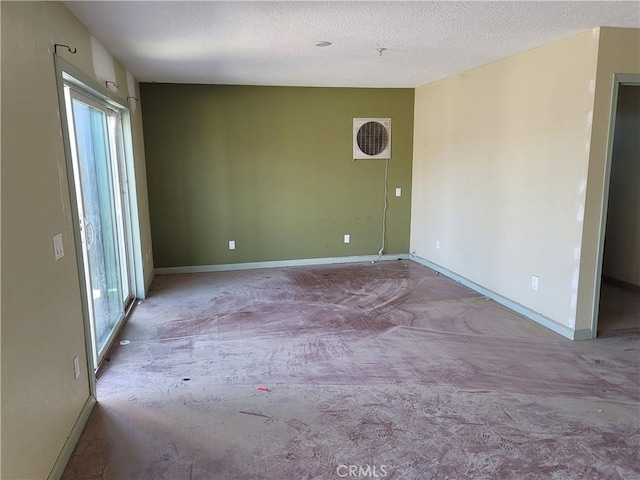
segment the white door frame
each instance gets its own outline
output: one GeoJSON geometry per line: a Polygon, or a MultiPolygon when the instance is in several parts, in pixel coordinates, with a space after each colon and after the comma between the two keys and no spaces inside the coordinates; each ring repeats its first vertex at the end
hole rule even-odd
{"type": "Polygon", "coordinates": [[[66,82],[75,84],[88,95],[96,97],[121,112],[125,161],[127,171],[128,207],[130,211],[131,223],[132,265],[134,282],[132,290],[134,298],[145,298],[142,249],[135,181],[130,115],[126,100],[121,99],[108,90],[105,85],[101,85],[68,62],[54,54],[60,116],[61,120],[66,161],[74,236],[74,243],[78,267],[79,293],[82,309],[90,396],[96,398],[96,371],[98,367],[93,360],[93,344],[91,336],[90,299],[88,299],[84,268],[81,226],[79,224],[78,200],[76,195],[74,170],[68,131],[70,119],[67,115],[64,88],[66,82]]]}
{"type": "MultiPolygon", "coordinates": [[[[126,233],[130,228],[130,220],[127,216],[125,210],[121,210],[123,224],[114,223],[116,234],[114,250],[116,266],[119,272],[118,281],[121,295],[126,293],[126,297],[119,299],[122,304],[122,311],[110,332],[107,340],[103,348],[99,349],[96,327],[95,308],[94,301],[89,306],[90,329],[91,333],[93,362],[95,366],[99,366],[111,346],[116,335],[125,320],[127,308],[132,299],[132,286],[130,282],[132,267],[128,262],[129,254],[132,249],[126,237],[126,233]],[[127,259],[123,264],[123,256],[127,259]]],[[[71,101],[78,101],[104,114],[106,147],[109,151],[108,156],[108,167],[110,178],[109,184],[112,195],[112,202],[113,214],[117,217],[118,208],[122,209],[123,197],[121,181],[124,177],[120,173],[120,154],[114,150],[114,146],[106,124],[109,120],[110,112],[120,112],[103,100],[91,96],[81,88],[65,80],[65,89],[68,89],[69,95],[66,113],[67,118],[74,127],[68,131],[70,143],[74,144],[77,140],[75,129],[75,118],[71,101]]],[[[84,236],[81,254],[87,286],[87,299],[92,297],[91,273],[89,261],[89,249],[86,243],[86,227],[83,220],[87,218],[84,209],[84,200],[83,184],[80,173],[80,164],[76,145],[72,145],[72,160],[74,164],[73,175],[75,182],[76,196],[80,197],[76,205],[81,232],[84,236]]]]}

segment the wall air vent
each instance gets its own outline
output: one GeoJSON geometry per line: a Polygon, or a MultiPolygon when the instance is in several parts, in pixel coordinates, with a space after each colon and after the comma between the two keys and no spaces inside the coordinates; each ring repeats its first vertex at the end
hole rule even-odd
{"type": "Polygon", "coordinates": [[[353,118],[353,159],[391,159],[391,118],[353,118]]]}

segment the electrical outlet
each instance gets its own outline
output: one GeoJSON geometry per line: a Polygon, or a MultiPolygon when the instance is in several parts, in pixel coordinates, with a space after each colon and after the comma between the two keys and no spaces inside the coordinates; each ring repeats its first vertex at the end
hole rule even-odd
{"type": "Polygon", "coordinates": [[[229,249],[231,250],[235,250],[236,246],[235,242],[234,240],[230,240],[229,243],[229,249]]]}
{"type": "Polygon", "coordinates": [[[531,278],[531,288],[532,290],[537,292],[539,289],[539,277],[534,275],[531,278]]]}
{"type": "Polygon", "coordinates": [[[78,379],[80,375],[80,366],[79,357],[77,356],[76,355],[73,359],[74,373],[75,379],[78,379]]]}
{"type": "Polygon", "coordinates": [[[395,196],[397,197],[401,197],[402,191],[402,189],[400,188],[396,188],[395,191],[395,196]]]}
{"type": "Polygon", "coordinates": [[[438,240],[436,240],[435,245],[436,249],[440,249],[440,241],[438,240]]]}
{"type": "Polygon", "coordinates": [[[344,243],[346,244],[350,243],[350,236],[349,234],[345,234],[344,237],[344,243]]]}
{"type": "Polygon", "coordinates": [[[53,237],[54,252],[54,256],[56,261],[64,257],[64,250],[62,234],[58,234],[53,237]]]}

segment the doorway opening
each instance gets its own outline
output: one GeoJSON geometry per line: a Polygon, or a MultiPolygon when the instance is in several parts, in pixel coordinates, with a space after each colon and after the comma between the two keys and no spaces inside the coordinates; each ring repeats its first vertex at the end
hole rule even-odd
{"type": "Polygon", "coordinates": [[[597,336],[617,336],[639,331],[640,327],[640,318],[637,314],[640,310],[640,143],[637,136],[640,131],[640,83],[617,81],[614,87],[614,96],[612,100],[612,120],[608,164],[608,192],[605,191],[606,207],[606,222],[604,226],[604,243],[602,247],[599,299],[599,307],[597,315],[597,336]]]}

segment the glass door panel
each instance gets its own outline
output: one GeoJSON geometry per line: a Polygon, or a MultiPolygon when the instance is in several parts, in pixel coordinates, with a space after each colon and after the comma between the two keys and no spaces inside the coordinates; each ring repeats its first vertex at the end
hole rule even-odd
{"type": "Polygon", "coordinates": [[[107,109],[73,92],[71,96],[71,102],[76,151],[75,160],[76,173],[79,180],[78,197],[85,263],[85,273],[89,300],[92,304],[90,315],[92,319],[92,333],[96,366],[116,327],[124,315],[123,299],[128,298],[129,292],[123,292],[122,268],[127,266],[120,261],[121,233],[117,220],[123,216],[117,211],[120,204],[117,171],[111,158],[112,148],[107,121],[107,109]]]}

